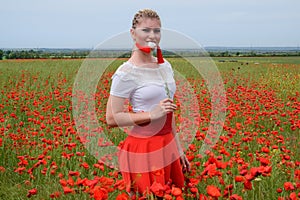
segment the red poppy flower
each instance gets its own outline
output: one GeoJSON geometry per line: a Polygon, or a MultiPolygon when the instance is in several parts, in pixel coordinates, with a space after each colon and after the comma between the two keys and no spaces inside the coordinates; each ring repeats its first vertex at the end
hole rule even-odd
{"type": "Polygon", "coordinates": [[[79,176],[80,174],[80,172],[76,171],[69,171],[69,175],[72,176],[79,176]]]}
{"type": "Polygon", "coordinates": [[[64,194],[72,193],[75,191],[71,188],[66,186],[64,187],[63,188],[64,194]]]}
{"type": "Polygon", "coordinates": [[[230,200],[242,200],[244,199],[240,196],[236,194],[234,194],[230,196],[230,200]]]}
{"type": "Polygon", "coordinates": [[[38,189],[34,188],[30,190],[29,190],[27,194],[28,199],[29,198],[33,195],[36,195],[37,194],[37,190],[38,189]]]}
{"type": "Polygon", "coordinates": [[[176,196],[180,196],[182,193],[181,189],[176,187],[172,187],[172,192],[171,190],[172,195],[176,196]]]}
{"type": "Polygon", "coordinates": [[[208,185],[206,189],[208,195],[214,197],[220,197],[221,195],[221,194],[218,188],[212,185],[208,185]]]}
{"type": "Polygon", "coordinates": [[[295,189],[294,185],[290,182],[285,182],[284,184],[284,188],[286,191],[290,191],[295,189]]]}
{"type": "Polygon", "coordinates": [[[55,192],[51,194],[50,193],[50,198],[59,198],[61,196],[61,192],[57,191],[55,192]]]}
{"type": "Polygon", "coordinates": [[[289,199],[292,200],[298,200],[297,194],[294,192],[293,192],[289,195],[289,199]]]}
{"type": "Polygon", "coordinates": [[[131,198],[125,193],[121,193],[123,194],[119,194],[116,198],[116,200],[128,200],[131,198]]]}
{"type": "Polygon", "coordinates": [[[108,195],[107,190],[99,186],[95,186],[94,190],[93,188],[94,195],[94,199],[97,200],[102,200],[107,199],[108,195]]]}
{"type": "Polygon", "coordinates": [[[245,181],[244,184],[244,189],[248,190],[252,190],[252,185],[251,181],[245,181]]]}
{"type": "Polygon", "coordinates": [[[195,187],[191,187],[193,188],[190,188],[191,193],[193,194],[197,194],[198,193],[198,189],[195,187]]]}
{"type": "Polygon", "coordinates": [[[173,198],[171,195],[167,194],[165,194],[164,197],[165,200],[172,200],[173,198]]]}
{"type": "Polygon", "coordinates": [[[276,192],[277,190],[277,193],[282,193],[283,190],[281,188],[277,188],[276,192]]]}
{"type": "Polygon", "coordinates": [[[161,183],[154,182],[151,186],[150,189],[156,196],[162,197],[164,193],[164,188],[161,183]]]}
{"type": "Polygon", "coordinates": [[[236,182],[240,182],[244,181],[245,178],[242,176],[236,176],[235,179],[236,182]]]}

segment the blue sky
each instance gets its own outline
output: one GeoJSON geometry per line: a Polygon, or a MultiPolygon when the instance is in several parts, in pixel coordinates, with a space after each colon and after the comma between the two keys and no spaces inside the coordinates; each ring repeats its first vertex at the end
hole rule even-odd
{"type": "Polygon", "coordinates": [[[235,47],[246,46],[290,46],[295,47],[300,46],[300,16],[299,12],[300,0],[253,0],[249,1],[237,0],[118,0],[25,0],[2,0],[0,10],[1,25],[0,38],[0,48],[91,48],[112,36],[130,29],[132,18],[137,10],[144,8],[151,8],[157,11],[161,18],[163,27],[178,31],[193,39],[203,46],[231,46],[235,47]]]}

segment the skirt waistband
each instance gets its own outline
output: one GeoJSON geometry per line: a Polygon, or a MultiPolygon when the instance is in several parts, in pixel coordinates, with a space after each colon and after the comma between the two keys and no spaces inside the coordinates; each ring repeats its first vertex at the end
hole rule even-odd
{"type": "Polygon", "coordinates": [[[166,116],[159,120],[154,121],[148,124],[141,126],[134,126],[130,132],[129,135],[141,137],[148,137],[156,135],[164,135],[172,132],[172,121],[173,115],[172,113],[168,113],[166,116]]]}

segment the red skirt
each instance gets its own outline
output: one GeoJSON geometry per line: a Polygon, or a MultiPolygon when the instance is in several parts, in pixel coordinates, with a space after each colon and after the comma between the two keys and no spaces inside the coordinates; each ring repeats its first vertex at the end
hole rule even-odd
{"type": "MultiPolygon", "coordinates": [[[[184,186],[184,178],[180,161],[180,157],[171,127],[172,119],[172,115],[168,114],[165,126],[156,134],[148,137],[144,137],[143,132],[140,133],[142,137],[138,137],[136,133],[127,137],[121,147],[118,158],[121,173],[125,182],[127,191],[133,191],[142,194],[149,192],[150,188],[153,183],[159,183],[163,186],[169,182],[181,188],[184,186]]],[[[147,133],[149,129],[145,128],[147,129],[147,133]]]]}

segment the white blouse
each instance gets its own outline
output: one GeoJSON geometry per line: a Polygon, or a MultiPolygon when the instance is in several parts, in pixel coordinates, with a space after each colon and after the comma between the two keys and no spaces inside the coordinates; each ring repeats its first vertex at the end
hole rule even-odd
{"type": "Polygon", "coordinates": [[[174,78],[174,73],[170,63],[165,60],[164,63],[159,65],[159,67],[155,68],[139,67],[134,65],[128,61],[123,63],[116,71],[112,77],[112,83],[110,93],[111,95],[124,98],[128,98],[133,108],[133,112],[149,111],[162,100],[169,97],[169,98],[173,99],[176,90],[176,86],[174,78]]]}

